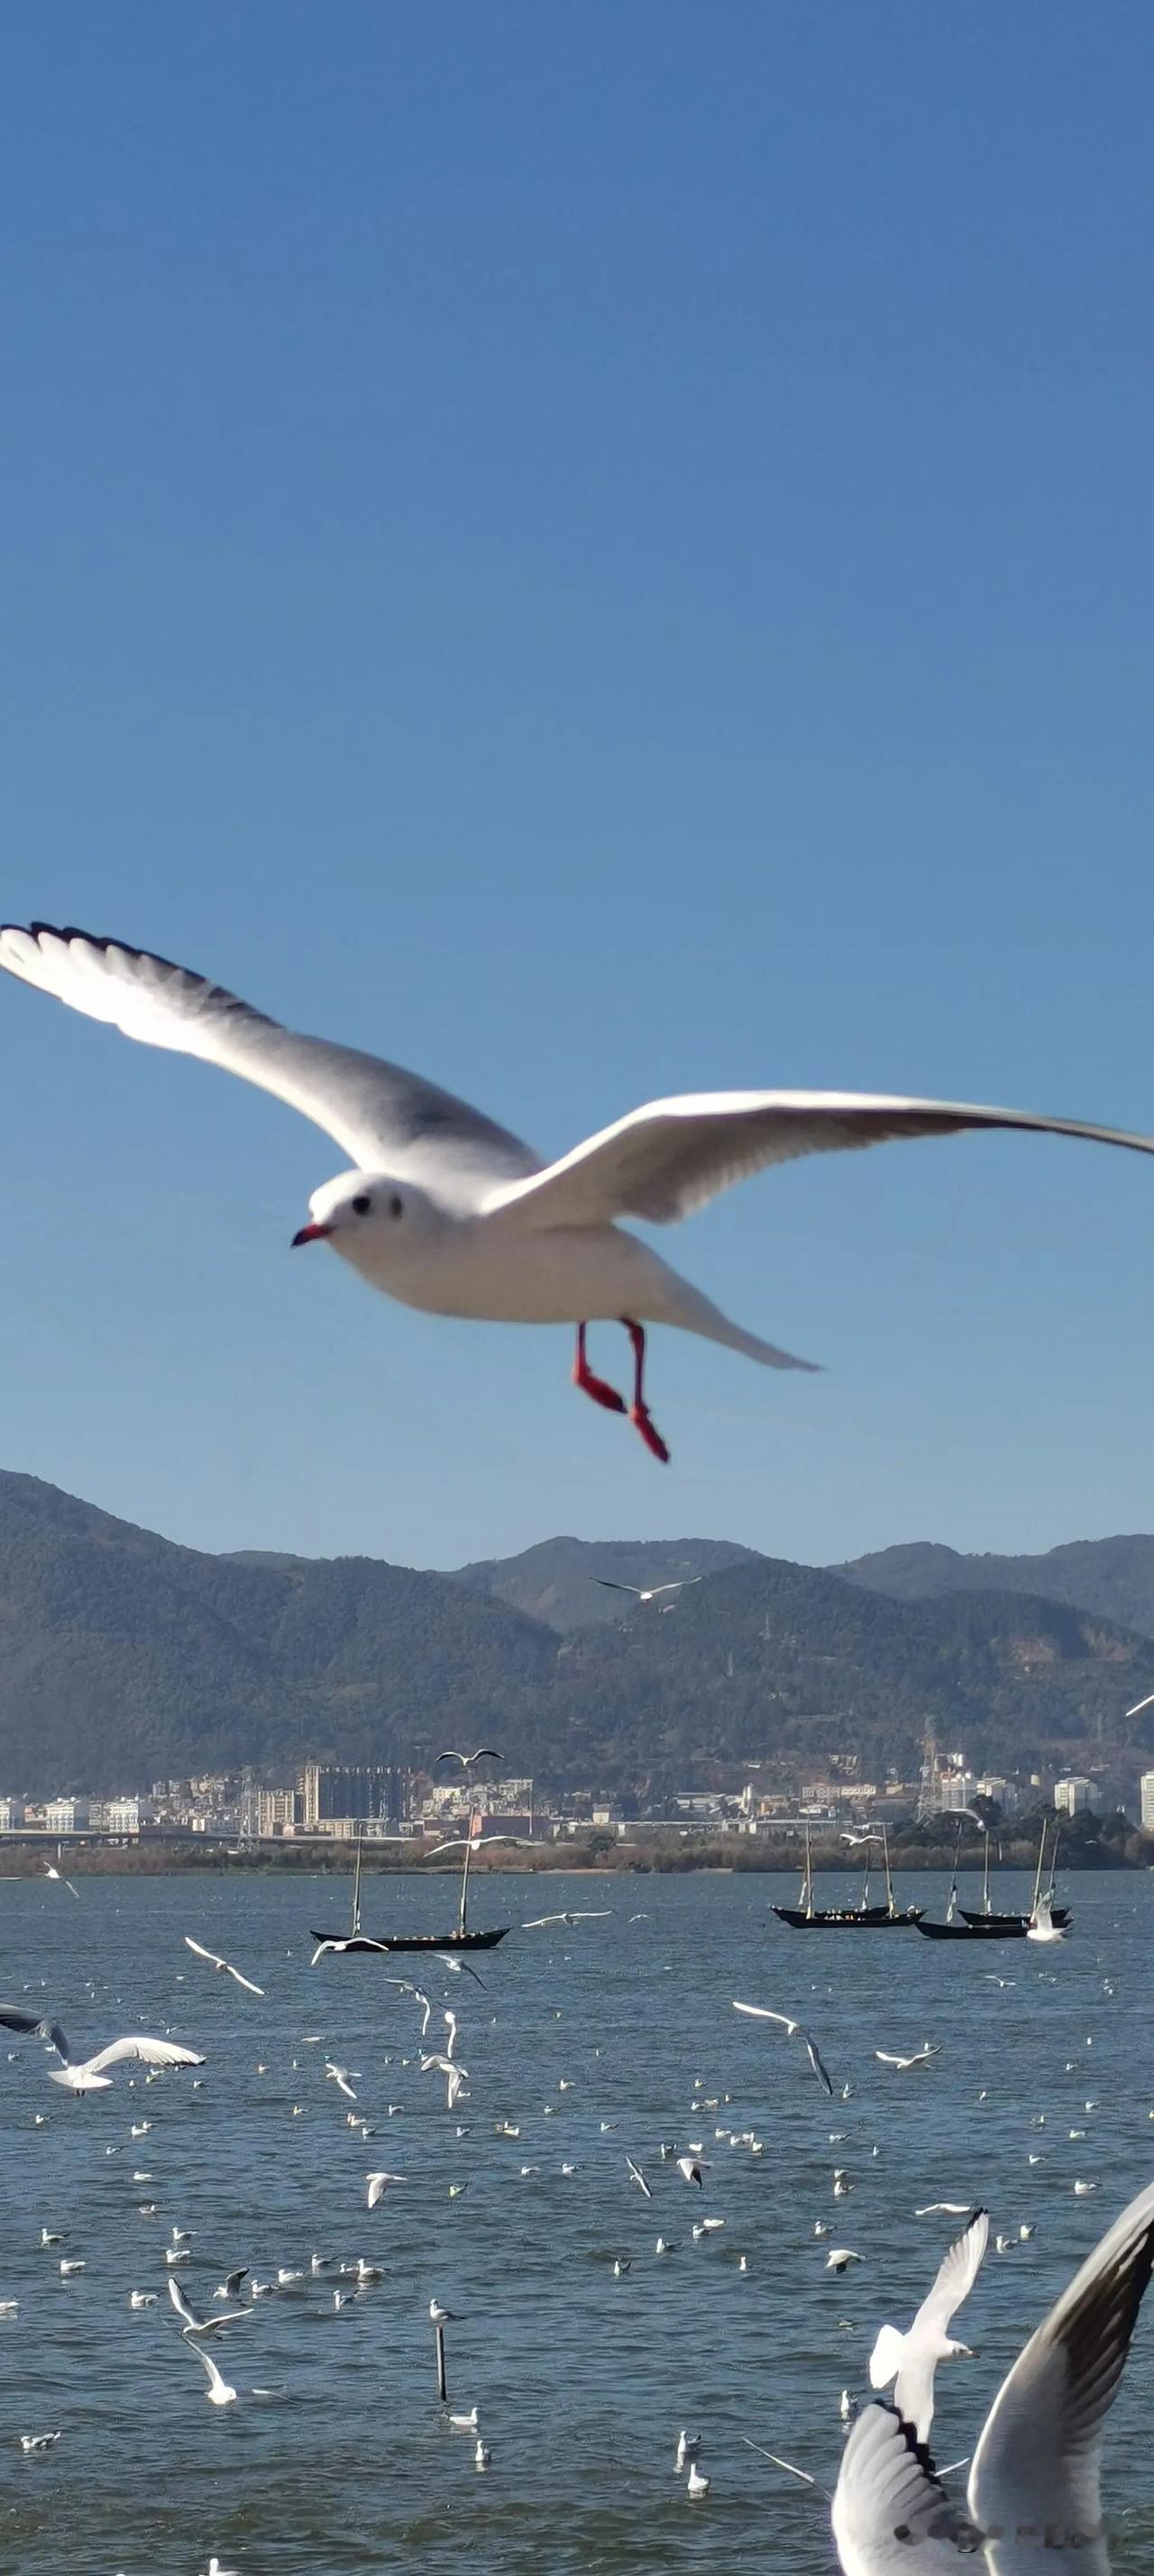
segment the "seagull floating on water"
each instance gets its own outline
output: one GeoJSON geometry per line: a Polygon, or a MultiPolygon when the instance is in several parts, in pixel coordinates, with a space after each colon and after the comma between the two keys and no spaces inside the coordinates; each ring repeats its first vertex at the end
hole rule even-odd
{"type": "Polygon", "coordinates": [[[577,1325],[574,1383],[604,1408],[627,1414],[652,1454],[664,1462],[670,1453],[652,1422],[644,1392],[646,1324],[665,1324],[716,1341],[768,1367],[810,1366],[736,1324],[617,1220],[672,1224],[759,1169],[817,1152],[974,1129],[1049,1132],[1154,1153],[1154,1140],[1110,1128],[1028,1112],[899,1096],[803,1091],[717,1092],[668,1098],[639,1107],[547,1166],[516,1136],[428,1081],[369,1055],[291,1031],[194,972],[122,942],[39,922],[0,927],[0,968],[133,1038],[214,1063],[280,1098],[336,1138],[355,1166],[315,1191],[295,1244],[325,1241],[373,1286],[418,1310],[481,1320],[577,1325]],[[634,1352],[631,1402],[590,1370],[585,1337],[591,1318],[623,1322],[634,1352]]]}

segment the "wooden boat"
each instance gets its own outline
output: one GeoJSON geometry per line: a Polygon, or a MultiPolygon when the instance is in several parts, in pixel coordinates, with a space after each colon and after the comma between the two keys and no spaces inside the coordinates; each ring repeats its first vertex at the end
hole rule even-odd
{"type": "Polygon", "coordinates": [[[360,1897],[362,1837],[358,1831],[351,1928],[348,1933],[312,1931],[313,1941],[325,1943],[342,1953],[456,1953],[492,1949],[507,1936],[510,1926],[478,1931],[467,1928],[469,1867],[475,1835],[471,1816],[469,1831],[464,1838],[464,1856],[457,1924],[451,1932],[439,1934],[403,1934],[372,1937],[361,1931],[360,1897]]]}
{"type": "Polygon", "coordinates": [[[959,1921],[938,1923],[921,1917],[915,1925],[920,1934],[930,1939],[979,1942],[1020,1938],[1025,1938],[1027,1925],[1021,1919],[1003,1920],[992,1918],[988,1921],[959,1921]]]}
{"type": "Polygon", "coordinates": [[[806,1862],[800,1899],[797,1907],[772,1906],[773,1913],[791,1928],[802,1930],[849,1930],[874,1931],[911,1928],[921,1920],[922,1908],[898,1909],[894,1898],[888,1852],[888,1839],[884,1826],[882,1832],[887,1894],[885,1905],[869,1905],[869,1861],[867,1857],[862,1903],[857,1908],[821,1909],[814,1908],[810,1835],[808,1825],[805,1831],[806,1862]]]}
{"type": "MultiPolygon", "coordinates": [[[[1028,1929],[1040,1899],[1047,1830],[1043,1824],[1031,1911],[1026,1914],[994,1914],[991,1909],[990,1884],[990,1836],[986,1833],[982,1908],[980,1912],[961,1909],[963,1921],[970,1926],[996,1925],[1007,1935],[1019,1929],[1024,1934],[1028,1929]]],[[[1056,1834],[1048,1890],[1052,1921],[1056,1926],[1063,1927],[1070,1923],[1070,1909],[1053,1905],[1053,1899],[1060,1834],[1060,1827],[1056,1834]]]]}

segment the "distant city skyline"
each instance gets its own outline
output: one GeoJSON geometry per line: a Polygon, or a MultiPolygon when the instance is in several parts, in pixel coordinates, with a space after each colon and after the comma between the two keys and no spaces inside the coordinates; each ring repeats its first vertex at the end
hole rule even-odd
{"type": "MultiPolygon", "coordinates": [[[[63,6],[10,16],[0,117],[6,183],[3,917],[72,920],[188,962],[280,1018],[415,1065],[553,1152],[668,1091],[787,1084],[982,1098],[1153,1130],[1150,680],[1152,394],[1151,13],[972,12],[590,0],[581,8],[156,10],[63,6]]],[[[653,1335],[650,1394],[672,1467],[569,1389],[570,1336],[431,1319],[369,1297],[332,1257],[289,1255],[310,1194],[345,1158],[277,1104],[3,986],[0,1083],[8,1110],[0,1290],[6,1461],[182,1541],[451,1566],[552,1532],[729,1536],[818,1565],[916,1536],[1015,1551],[1148,1525],[1154,1410],[1148,1317],[1154,1167],[1068,1143],[988,1138],[825,1158],[748,1183],[660,1245],[748,1329],[827,1365],[825,1377],[787,1379],[674,1333],[653,1335]]],[[[620,1336],[596,1326],[590,1356],[611,1375],[620,1336]]]]}

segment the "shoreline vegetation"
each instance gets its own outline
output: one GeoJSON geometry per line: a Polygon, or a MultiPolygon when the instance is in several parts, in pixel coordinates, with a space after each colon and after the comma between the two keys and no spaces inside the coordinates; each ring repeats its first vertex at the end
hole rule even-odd
{"type": "MultiPolygon", "coordinates": [[[[804,1855],[796,1837],[683,1838],[672,1829],[667,1840],[622,1841],[604,1829],[593,1829],[578,1839],[513,1853],[478,1849],[472,1859],[472,1877],[584,1873],[637,1875],[698,1872],[798,1876],[804,1855]]],[[[64,1866],[69,1876],[158,1875],[191,1871],[260,1873],[291,1870],[337,1878],[352,1873],[356,1843],[298,1840],[263,1843],[246,1851],[191,1836],[112,1845],[64,1837],[64,1866]]],[[[1063,1821],[1059,1860],[1060,1873],[1154,1868],[1154,1836],[1145,1835],[1120,1815],[1063,1821]]],[[[894,1876],[954,1870],[954,1838],[944,1842],[933,1828],[891,1829],[890,1854],[894,1876]]],[[[459,1879],[458,1864],[423,1859],[419,1845],[375,1849],[368,1840],[361,1846],[364,1875],[459,1879]]],[[[991,1839],[990,1876],[1035,1869],[1042,1820],[1039,1816],[991,1839]]],[[[0,1852],[0,1880],[43,1877],[46,1853],[55,1851],[55,1838],[45,1836],[34,1843],[14,1841],[0,1852]]],[[[861,1878],[865,1857],[826,1835],[812,1839],[813,1874],[861,1878]]],[[[971,1884],[983,1874],[983,1843],[975,1838],[957,1860],[959,1879],[971,1884]]],[[[880,1856],[875,1847],[874,1876],[880,1881],[880,1856]]]]}

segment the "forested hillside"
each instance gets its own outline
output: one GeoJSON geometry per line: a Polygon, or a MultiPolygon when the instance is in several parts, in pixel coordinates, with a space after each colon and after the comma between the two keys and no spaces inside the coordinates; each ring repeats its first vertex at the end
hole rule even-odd
{"type": "MultiPolygon", "coordinates": [[[[0,1473],[0,1788],[22,1791],[145,1785],[155,1776],[251,1762],[283,1770],[307,1755],[424,1765],[447,1743],[489,1738],[511,1767],[552,1783],[686,1786],[718,1764],[748,1764],[784,1751],[818,1767],[830,1751],[858,1747],[868,1768],[910,1770],[927,1716],[978,1761],[1024,1759],[1046,1747],[1120,1742],[1125,1705],[1154,1689],[1154,1642],[1101,1617],[1038,1597],[961,1589],[939,1599],[902,1602],[828,1572],[746,1554],[684,1588],[670,1612],[610,1593],[611,1621],[562,1634],[467,1580],[358,1558],[315,1561],[255,1554],[215,1556],[177,1546],[28,1477],[0,1473]]],[[[707,1550],[689,1539],[654,1553],[605,1546],[604,1558],[642,1581],[707,1550]]],[[[551,1542],[573,1580],[588,1581],[588,1550],[551,1542]]]]}

